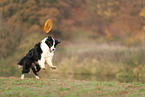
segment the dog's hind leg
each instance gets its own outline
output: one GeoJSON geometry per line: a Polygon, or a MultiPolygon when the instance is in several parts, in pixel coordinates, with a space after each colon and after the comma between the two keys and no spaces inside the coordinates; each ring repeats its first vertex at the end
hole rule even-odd
{"type": "Polygon", "coordinates": [[[38,65],[40,64],[35,63],[36,67],[36,72],[39,72],[41,69],[42,68],[38,65]]]}
{"type": "Polygon", "coordinates": [[[29,73],[30,71],[31,63],[29,63],[25,62],[23,66],[22,75],[21,76],[21,80],[24,80],[24,73],[29,73]]]}
{"type": "Polygon", "coordinates": [[[35,78],[39,80],[40,79],[37,73],[37,67],[36,66],[32,66],[31,68],[35,76],[35,78]]]}
{"type": "Polygon", "coordinates": [[[31,70],[29,69],[27,70],[22,70],[21,80],[24,80],[24,73],[27,73],[31,70]]]}

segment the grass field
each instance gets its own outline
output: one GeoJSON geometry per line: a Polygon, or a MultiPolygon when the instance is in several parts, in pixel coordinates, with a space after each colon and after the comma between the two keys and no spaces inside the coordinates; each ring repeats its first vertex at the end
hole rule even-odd
{"type": "Polygon", "coordinates": [[[41,97],[86,97],[105,97],[103,96],[112,97],[145,97],[145,84],[137,83],[126,83],[114,82],[88,81],[72,80],[68,80],[50,79],[44,79],[38,80],[31,78],[27,78],[24,80],[23,81],[18,78],[10,77],[8,78],[0,77],[0,97],[41,97]]]}

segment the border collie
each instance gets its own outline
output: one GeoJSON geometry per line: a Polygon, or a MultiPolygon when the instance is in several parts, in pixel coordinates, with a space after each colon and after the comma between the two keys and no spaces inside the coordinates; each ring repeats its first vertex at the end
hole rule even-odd
{"type": "Polygon", "coordinates": [[[55,52],[56,46],[61,42],[57,40],[55,40],[50,36],[48,36],[48,37],[44,39],[40,42],[33,47],[35,48],[33,48],[18,62],[18,66],[20,67],[22,66],[23,68],[21,77],[22,81],[24,79],[24,75],[25,73],[29,73],[31,68],[32,70],[35,75],[36,79],[40,79],[37,73],[38,72],[39,72],[41,68],[45,70],[45,61],[52,69],[56,69],[56,66],[53,66],[52,61],[54,54],[54,50],[55,52]]]}

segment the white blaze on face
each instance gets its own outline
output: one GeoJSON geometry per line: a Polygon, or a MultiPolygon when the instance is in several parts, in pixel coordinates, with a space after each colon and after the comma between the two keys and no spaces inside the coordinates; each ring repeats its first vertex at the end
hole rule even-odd
{"type": "Polygon", "coordinates": [[[50,49],[52,50],[50,51],[55,51],[55,46],[54,48],[55,44],[55,41],[52,37],[53,41],[53,45],[50,49]]]}

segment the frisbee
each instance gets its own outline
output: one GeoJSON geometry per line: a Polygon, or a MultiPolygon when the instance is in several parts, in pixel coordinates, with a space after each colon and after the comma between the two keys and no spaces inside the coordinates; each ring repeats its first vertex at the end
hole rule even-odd
{"type": "Polygon", "coordinates": [[[45,33],[49,33],[49,32],[52,28],[52,24],[53,24],[51,19],[49,19],[45,22],[44,29],[45,33]]]}

